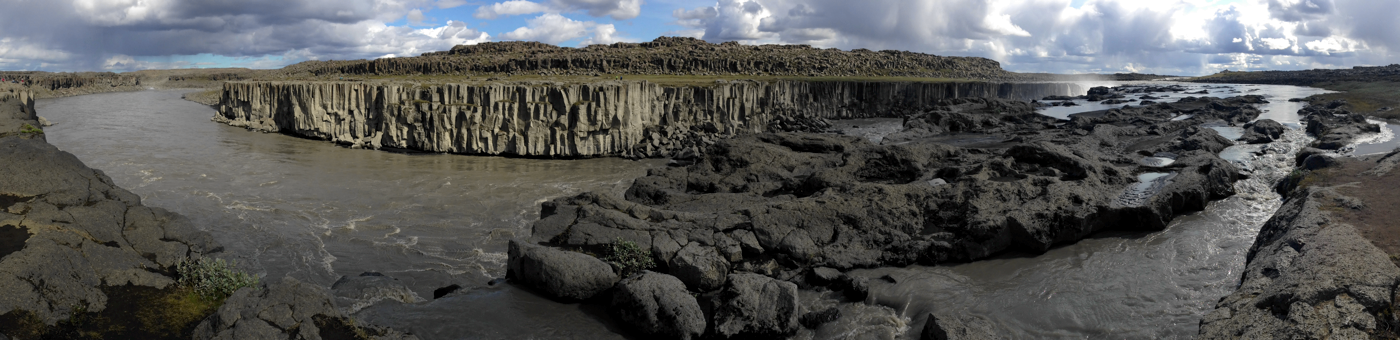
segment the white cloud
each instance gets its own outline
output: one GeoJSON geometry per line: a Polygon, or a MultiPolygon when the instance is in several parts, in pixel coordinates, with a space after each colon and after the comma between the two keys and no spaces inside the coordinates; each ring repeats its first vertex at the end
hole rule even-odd
{"type": "Polygon", "coordinates": [[[494,19],[500,16],[507,16],[540,13],[555,13],[575,11],[585,11],[589,16],[600,17],[607,16],[617,20],[624,20],[634,18],[640,15],[642,0],[550,0],[546,3],[539,3],[522,0],[509,1],[480,6],[473,16],[480,19],[494,19]]]}
{"type": "Polygon", "coordinates": [[[527,20],[527,26],[500,35],[503,39],[512,40],[538,41],[550,44],[557,44],[586,36],[597,25],[592,22],[586,22],[573,20],[558,14],[549,13],[527,20]]]}
{"type": "Polygon", "coordinates": [[[508,16],[517,15],[538,13],[550,11],[549,7],[538,3],[521,0],[513,0],[486,6],[482,6],[478,8],[474,15],[475,18],[482,19],[494,19],[500,16],[508,16]]]}
{"type": "Polygon", "coordinates": [[[714,6],[674,10],[675,24],[687,29],[675,32],[689,35],[701,30],[703,38],[714,42],[736,40],[748,43],[800,43],[826,47],[910,50],[945,55],[993,57],[1010,70],[1042,72],[1108,72],[1141,71],[1190,75],[1216,72],[1220,67],[1285,69],[1326,66],[1341,63],[1394,64],[1400,44],[1400,22],[1391,18],[1400,11],[1400,1],[1336,0],[1254,0],[1232,1],[1176,0],[1147,1],[1129,0],[1087,0],[1078,8],[1070,7],[1070,0],[865,0],[719,0],[714,6]]]}

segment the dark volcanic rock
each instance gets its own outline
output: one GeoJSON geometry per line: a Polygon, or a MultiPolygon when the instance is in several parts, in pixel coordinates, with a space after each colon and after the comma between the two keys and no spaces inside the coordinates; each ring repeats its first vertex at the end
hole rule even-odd
{"type": "Polygon", "coordinates": [[[1304,170],[1314,170],[1326,168],[1338,165],[1339,161],[1334,156],[1327,154],[1314,154],[1304,159],[1301,166],[1304,170]]]}
{"type": "Polygon", "coordinates": [[[538,289],[555,298],[580,300],[589,298],[612,287],[619,279],[610,265],[598,259],[583,253],[567,251],[511,240],[508,246],[509,262],[508,266],[509,276],[528,286],[538,289]]]}
{"type": "Polygon", "coordinates": [[[424,300],[398,279],[373,272],[368,272],[355,276],[343,276],[330,286],[336,298],[336,303],[345,314],[353,314],[367,307],[384,300],[392,300],[404,303],[416,303],[424,300]]]}
{"type": "Polygon", "coordinates": [[[1286,129],[1283,125],[1270,119],[1263,119],[1244,125],[1245,133],[1240,139],[1250,144],[1259,144],[1268,143],[1280,138],[1286,129]]]}
{"type": "Polygon", "coordinates": [[[1319,207],[1328,202],[1347,198],[1329,189],[1306,187],[1293,195],[1263,227],[1249,252],[1240,287],[1233,293],[1221,299],[1214,310],[1201,320],[1200,338],[1343,339],[1365,339],[1388,323],[1385,312],[1393,308],[1393,291],[1400,279],[1400,271],[1385,253],[1361,236],[1351,225],[1333,222],[1328,212],[1319,207]]]}
{"type": "Polygon", "coordinates": [[[231,340],[278,339],[337,339],[360,332],[378,339],[417,339],[417,337],[386,329],[358,326],[335,307],[330,293],[325,288],[301,282],[291,277],[284,277],[282,281],[260,289],[244,288],[232,294],[216,312],[196,327],[192,339],[227,339],[231,340]]]}
{"type": "Polygon", "coordinates": [[[781,337],[791,335],[798,329],[799,307],[796,284],[780,281],[760,275],[744,273],[730,274],[727,284],[721,292],[714,314],[714,329],[716,334],[726,337],[747,336],[781,337]]]}
{"type": "Polygon", "coordinates": [[[74,156],[38,139],[0,137],[0,186],[0,225],[7,235],[22,237],[22,249],[8,246],[0,264],[0,311],[23,310],[33,312],[48,325],[67,318],[77,309],[96,312],[106,308],[107,297],[101,287],[129,285],[164,288],[174,283],[173,279],[159,273],[160,269],[170,268],[180,261],[222,250],[208,234],[197,229],[184,217],[162,209],[143,206],[138,196],[117,186],[101,171],[88,168],[74,156]]]}
{"type": "Polygon", "coordinates": [[[672,259],[669,266],[670,272],[691,288],[697,291],[710,291],[720,288],[724,283],[730,269],[730,264],[716,252],[714,247],[704,245],[699,242],[692,242],[677,253],[672,259]]]}
{"type": "Polygon", "coordinates": [[[685,284],[673,276],[649,271],[621,281],[613,294],[610,310],[633,329],[650,337],[673,339],[691,339],[698,338],[704,334],[707,325],[705,317],[696,299],[687,290],[685,284]]]}
{"type": "Polygon", "coordinates": [[[1363,115],[1337,108],[1341,105],[1334,102],[1327,105],[1311,105],[1304,108],[1299,113],[1306,116],[1303,121],[1306,125],[1307,132],[1317,138],[1313,145],[1318,148],[1328,150],[1338,150],[1354,142],[1357,137],[1367,134],[1380,132],[1380,125],[1369,123],[1363,115]]]}
{"type": "Polygon", "coordinates": [[[990,340],[998,338],[991,323],[982,318],[962,316],[964,317],[947,316],[937,317],[933,314],[929,314],[920,337],[921,340],[990,340]]]}
{"type": "Polygon", "coordinates": [[[805,328],[814,329],[822,325],[836,320],[841,317],[841,313],[839,309],[835,307],[831,307],[824,310],[811,312],[807,313],[800,317],[799,321],[805,328]]]}

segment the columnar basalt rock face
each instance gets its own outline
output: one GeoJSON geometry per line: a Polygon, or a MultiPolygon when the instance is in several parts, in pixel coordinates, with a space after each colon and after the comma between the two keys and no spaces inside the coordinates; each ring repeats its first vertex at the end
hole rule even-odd
{"type": "Polygon", "coordinates": [[[425,85],[351,82],[227,82],[214,120],[241,127],[321,139],[355,147],[408,149],[433,152],[540,157],[594,157],[601,156],[664,157],[714,144],[715,138],[762,132],[775,117],[856,118],[895,117],[929,108],[937,99],[964,97],[1033,98],[1078,91],[1068,84],[921,83],[899,82],[748,82],[718,82],[712,86],[664,87],[651,82],[613,82],[573,85],[546,83],[425,85]]]}

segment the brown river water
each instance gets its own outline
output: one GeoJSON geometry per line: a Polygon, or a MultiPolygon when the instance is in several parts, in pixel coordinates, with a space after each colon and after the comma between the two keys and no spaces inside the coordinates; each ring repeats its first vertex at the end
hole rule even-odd
{"type": "MultiPolygon", "coordinates": [[[[119,185],[141,196],[144,203],[186,215],[227,247],[223,256],[268,279],[290,276],[328,286],[341,276],[373,271],[398,278],[428,301],[434,289],[456,283],[468,292],[416,305],[384,301],[357,314],[362,320],[415,333],[427,339],[494,338],[623,338],[598,306],[557,303],[509,285],[487,285],[504,274],[506,239],[528,236],[542,201],[586,191],[621,192],[650,168],[664,166],[665,160],[633,161],[616,159],[548,160],[430,154],[406,154],[344,148],[325,142],[248,131],[211,122],[212,108],[180,99],[181,91],[143,91],[40,100],[36,111],[58,125],[46,129],[49,142],[108,174],[119,185]]],[[[1177,218],[1165,231],[1154,233],[1105,233],[1037,255],[1008,254],[989,260],[950,266],[856,270],[855,275],[897,277],[898,284],[876,283],[867,302],[838,304],[844,317],[816,330],[803,330],[797,338],[917,338],[927,312],[965,313],[985,317],[1007,332],[1005,338],[1193,338],[1200,318],[1237,285],[1246,252],[1261,225],[1282,202],[1267,186],[1288,172],[1287,160],[1308,139],[1295,129],[1287,140],[1264,146],[1234,146],[1221,155],[1253,171],[1252,178],[1236,185],[1240,195],[1211,204],[1206,211],[1177,218]]],[[[1284,86],[1237,86],[1212,90],[1212,96],[1262,94],[1270,100],[1264,115],[1296,128],[1300,105],[1286,100],[1322,92],[1314,89],[1284,86]]],[[[877,137],[890,121],[869,120],[836,124],[861,126],[855,133],[877,137]]],[[[821,294],[803,293],[805,299],[821,300],[821,294]]]]}

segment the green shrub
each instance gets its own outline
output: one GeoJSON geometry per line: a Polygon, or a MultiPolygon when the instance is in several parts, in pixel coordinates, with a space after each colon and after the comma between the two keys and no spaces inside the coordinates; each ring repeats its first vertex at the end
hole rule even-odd
{"type": "Polygon", "coordinates": [[[37,127],[33,126],[29,124],[23,124],[20,131],[21,133],[38,134],[44,134],[43,130],[37,127]]]}
{"type": "Polygon", "coordinates": [[[620,238],[608,246],[603,260],[617,268],[621,271],[620,275],[624,277],[629,276],[630,274],[653,268],[655,264],[650,250],[643,249],[634,242],[624,240],[620,238]]]}
{"type": "Polygon", "coordinates": [[[193,260],[186,260],[177,264],[176,269],[179,279],[179,283],[194,289],[200,296],[211,299],[224,299],[240,288],[256,286],[259,281],[257,277],[234,269],[236,262],[227,262],[222,259],[217,259],[203,257],[193,260]]]}

